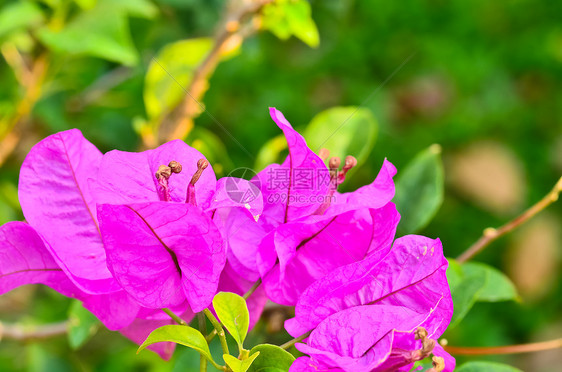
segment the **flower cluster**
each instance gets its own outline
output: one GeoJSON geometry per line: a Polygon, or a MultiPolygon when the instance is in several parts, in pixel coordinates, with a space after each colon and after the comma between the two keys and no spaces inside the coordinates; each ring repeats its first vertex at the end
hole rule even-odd
{"type": "MultiPolygon", "coordinates": [[[[304,355],[292,364],[291,371],[409,371],[415,362],[432,355],[436,371],[452,371],[456,362],[435,342],[450,322],[453,308],[445,272],[447,266],[440,241],[418,236],[394,237],[400,217],[393,202],[395,167],[386,160],[374,182],[349,193],[338,193],[338,186],[357,162],[351,155],[343,161],[323,150],[316,154],[277,109],[271,107],[270,114],[286,137],[289,153],[283,164],[271,164],[249,181],[227,177],[217,180],[209,162],[196,150],[177,140],[141,153],[111,151],[103,155],[76,130],[57,133],[36,144],[25,160],[20,173],[19,196],[26,222],[11,222],[0,227],[0,295],[23,284],[41,283],[80,301],[111,330],[116,330],[140,344],[153,329],[172,322],[160,309],[168,308],[186,321],[209,306],[218,290],[243,294],[257,282],[261,284],[248,300],[252,325],[258,320],[267,300],[283,305],[295,306],[295,317],[284,324],[288,333],[305,341],[295,345],[304,355]],[[228,185],[235,185],[239,194],[253,197],[233,197],[228,185]]],[[[171,356],[174,344],[167,343],[150,346],[164,358],[171,356]]]]}

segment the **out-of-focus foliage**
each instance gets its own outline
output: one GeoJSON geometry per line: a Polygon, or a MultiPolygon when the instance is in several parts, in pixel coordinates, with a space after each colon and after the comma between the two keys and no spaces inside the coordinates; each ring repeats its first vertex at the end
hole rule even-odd
{"type": "MultiPolygon", "coordinates": [[[[359,107],[330,145],[335,156],[356,155],[361,163],[340,188],[345,191],[372,182],[386,156],[398,169],[398,180],[417,153],[436,143],[441,144],[445,178],[443,203],[416,203],[418,218],[402,210],[405,231],[441,238],[447,257],[456,257],[479,237],[484,227],[500,225],[542,197],[552,187],[562,171],[562,3],[554,1],[408,1],[356,0],[325,1],[283,0],[265,8],[262,16],[250,21],[261,31],[230,47],[237,53],[222,59],[208,80],[202,106],[209,113],[198,116],[185,141],[207,155],[219,177],[241,166],[258,168],[285,155],[284,143],[266,108],[275,105],[314,144],[338,125],[329,114],[336,107],[359,107]]],[[[53,132],[77,127],[103,151],[140,149],[140,134],[149,133],[183,96],[198,62],[210,47],[206,38],[215,36],[229,6],[225,0],[36,0],[0,2],[0,142],[11,132],[19,135],[17,144],[0,169],[0,223],[23,219],[17,198],[18,170],[31,145],[53,132]],[[46,67],[46,74],[28,74],[34,68],[46,67]],[[155,63],[155,57],[174,78],[155,63]]],[[[547,218],[496,242],[474,259],[488,265],[451,263],[449,273],[459,324],[445,333],[450,345],[471,346],[507,345],[559,337],[550,330],[562,330],[561,230],[562,208],[559,203],[551,207],[547,218]],[[525,290],[516,291],[502,271],[525,290]]],[[[197,371],[199,360],[196,351],[180,347],[169,364],[148,351],[135,355],[136,346],[118,334],[101,329],[75,351],[64,336],[45,342],[21,343],[3,340],[0,344],[0,363],[3,371],[111,371],[116,370],[197,371]]],[[[37,324],[63,320],[76,311],[70,301],[45,288],[28,287],[0,297],[0,321],[37,324]]],[[[562,363],[559,352],[554,354],[488,357],[525,370],[555,372],[562,363]]],[[[270,316],[246,337],[246,346],[264,342],[280,343],[290,339],[284,332],[275,333],[275,316],[270,316]]],[[[464,364],[473,358],[459,358],[459,370],[492,370],[490,365],[464,364]]],[[[212,342],[209,351],[217,361],[223,356],[217,341],[212,342]]],[[[423,195],[409,189],[410,203],[423,195]]]]}
{"type": "Polygon", "coordinates": [[[401,214],[401,220],[398,229],[399,233],[405,234],[417,232],[428,224],[437,212],[443,201],[444,193],[444,175],[441,157],[441,147],[438,145],[432,145],[415,156],[401,171],[396,180],[396,194],[393,200],[401,214]]]}

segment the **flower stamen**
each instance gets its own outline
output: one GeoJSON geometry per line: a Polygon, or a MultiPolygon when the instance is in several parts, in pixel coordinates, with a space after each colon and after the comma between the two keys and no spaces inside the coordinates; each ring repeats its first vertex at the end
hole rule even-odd
{"type": "Polygon", "coordinates": [[[160,165],[155,175],[158,182],[159,188],[158,193],[161,201],[171,201],[169,190],[169,185],[168,181],[172,173],[172,171],[170,167],[164,165],[160,165]]]}
{"type": "MultiPolygon", "coordinates": [[[[328,192],[324,201],[319,207],[314,214],[321,215],[328,209],[331,204],[333,198],[339,184],[343,183],[346,175],[348,171],[357,165],[357,161],[355,157],[351,156],[347,156],[344,163],[343,167],[341,171],[338,171],[342,160],[338,157],[334,157],[330,158],[328,166],[330,174],[330,182],[328,192]]],[[[326,150],[327,154],[329,154],[328,150],[322,149],[320,153],[322,154],[322,150],[326,150]]]]}
{"type": "Polygon", "coordinates": [[[186,202],[196,206],[195,185],[200,178],[204,170],[209,166],[209,162],[205,159],[200,159],[197,163],[198,168],[192,177],[188,186],[186,198],[186,202]]]}

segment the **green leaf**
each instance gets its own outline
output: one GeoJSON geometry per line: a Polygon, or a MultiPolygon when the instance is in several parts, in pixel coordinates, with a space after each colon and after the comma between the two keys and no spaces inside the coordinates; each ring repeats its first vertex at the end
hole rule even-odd
{"type": "Polygon", "coordinates": [[[246,302],[242,297],[236,294],[228,292],[220,292],[213,298],[213,307],[219,319],[236,341],[241,350],[243,347],[243,342],[247,334],[249,326],[249,313],[246,302]]]}
{"type": "Polygon", "coordinates": [[[259,352],[259,356],[251,366],[247,372],[287,372],[294,361],[295,357],[285,350],[281,349],[279,346],[267,344],[254,346],[250,351],[250,355],[252,355],[259,352]]]}
{"type": "Polygon", "coordinates": [[[70,323],[68,335],[68,338],[71,348],[75,350],[79,348],[95,334],[100,324],[97,318],[86,309],[82,305],[79,301],[73,300],[69,310],[69,319],[70,323]]]}
{"type": "Polygon", "coordinates": [[[186,94],[184,90],[188,88],[196,68],[203,60],[212,48],[213,42],[212,38],[197,38],[179,41],[166,45],[150,63],[145,79],[145,85],[143,94],[146,110],[150,121],[157,120],[177,105],[186,94]]]}
{"type": "Polygon", "coordinates": [[[461,321],[472,307],[476,301],[489,302],[507,301],[512,300],[519,301],[519,296],[515,287],[508,277],[498,270],[488,265],[472,262],[468,262],[461,265],[455,259],[448,259],[449,263],[449,267],[447,270],[447,278],[453,299],[455,309],[450,327],[453,327],[461,321]]]}
{"type": "Polygon", "coordinates": [[[521,370],[511,366],[504,364],[492,362],[480,362],[476,361],[474,362],[468,362],[455,369],[455,372],[480,372],[484,371],[489,372],[522,372],[521,370]]]}
{"type": "Polygon", "coordinates": [[[152,332],[138,349],[137,354],[145,348],[155,343],[162,342],[172,342],[183,345],[196,350],[210,361],[212,361],[212,357],[205,337],[197,330],[193,328],[181,325],[167,325],[156,329],[152,332]]]}
{"type": "Polygon", "coordinates": [[[12,31],[28,27],[39,24],[43,21],[44,17],[40,7],[33,3],[28,1],[18,1],[3,7],[0,11],[0,38],[12,31]]]}
{"type": "Polygon", "coordinates": [[[348,107],[334,107],[321,112],[314,117],[303,133],[309,147],[316,152],[322,148],[327,148],[330,152],[330,156],[338,156],[343,161],[347,155],[351,155],[357,158],[359,164],[363,163],[368,157],[374,146],[378,131],[378,124],[370,109],[353,106],[348,107]]]}
{"type": "Polygon", "coordinates": [[[311,47],[317,47],[319,44],[319,34],[315,23],[311,16],[311,7],[307,0],[278,0],[267,5],[263,8],[262,23],[264,28],[270,31],[280,39],[285,40],[293,35],[300,39],[311,47]]]}
{"type": "Polygon", "coordinates": [[[463,272],[468,276],[479,275],[486,277],[486,282],[483,288],[479,293],[477,301],[494,302],[514,300],[520,300],[516,289],[514,285],[508,277],[500,271],[488,265],[469,262],[462,265],[463,272]]]}
{"type": "Polygon", "coordinates": [[[454,327],[460,322],[472,307],[477,300],[480,292],[482,291],[486,283],[487,278],[486,275],[474,275],[476,274],[466,275],[462,269],[459,273],[459,265],[453,262],[455,260],[449,260],[450,265],[447,271],[447,276],[449,283],[454,306],[454,313],[449,327],[454,327]]]}
{"type": "Polygon", "coordinates": [[[433,145],[422,151],[403,169],[399,170],[397,178],[395,183],[396,187],[396,193],[394,201],[401,216],[401,220],[398,227],[399,233],[403,235],[417,232],[428,224],[442,204],[444,193],[444,175],[443,166],[441,158],[441,149],[439,145],[433,145]]]}
{"type": "Polygon", "coordinates": [[[451,327],[459,323],[469,311],[476,301],[489,302],[493,302],[513,300],[520,300],[516,290],[512,282],[502,273],[498,270],[488,265],[477,263],[468,262],[461,265],[453,259],[448,259],[449,263],[449,267],[447,271],[447,277],[451,291],[454,305],[454,312],[451,327]]]}
{"type": "Polygon", "coordinates": [[[88,55],[98,57],[128,65],[135,65],[138,61],[138,54],[134,46],[130,33],[128,21],[128,15],[150,18],[156,14],[157,10],[153,4],[146,0],[129,0],[123,1],[99,0],[94,8],[80,13],[75,17],[61,30],[42,29],[39,34],[40,40],[53,50],[76,55],[88,55]]]}
{"type": "Polygon", "coordinates": [[[223,357],[227,365],[231,368],[233,372],[246,372],[260,353],[258,352],[250,356],[244,360],[240,360],[231,355],[225,354],[224,353],[223,357]]]}

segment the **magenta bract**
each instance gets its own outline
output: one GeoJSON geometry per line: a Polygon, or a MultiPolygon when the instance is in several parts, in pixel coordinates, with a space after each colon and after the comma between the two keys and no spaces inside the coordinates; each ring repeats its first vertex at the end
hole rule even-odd
{"type": "Polygon", "coordinates": [[[361,365],[361,370],[378,371],[392,370],[412,364],[416,359],[410,354],[420,348],[421,343],[414,338],[414,332],[419,326],[427,330],[429,339],[436,339],[444,332],[452,317],[453,305],[445,273],[448,264],[444,257],[440,241],[412,235],[397,239],[389,253],[381,259],[371,255],[365,259],[339,268],[332,273],[309,286],[300,298],[295,311],[295,318],[286,321],[286,329],[291,335],[296,337],[313,330],[306,345],[297,345],[298,349],[310,355],[310,359],[307,364],[336,367],[346,371],[353,371],[361,365]],[[380,334],[371,332],[381,326],[380,334]]]}

